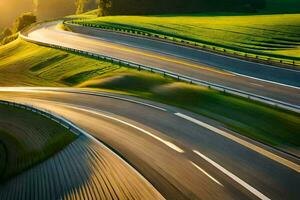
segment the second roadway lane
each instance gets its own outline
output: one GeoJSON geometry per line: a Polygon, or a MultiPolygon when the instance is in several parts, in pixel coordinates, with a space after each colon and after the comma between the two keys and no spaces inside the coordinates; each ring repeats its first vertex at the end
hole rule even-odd
{"type": "Polygon", "coordinates": [[[5,99],[33,105],[49,110],[63,116],[77,125],[114,150],[133,166],[167,199],[298,199],[300,195],[298,188],[300,181],[299,175],[300,169],[299,162],[269,148],[251,141],[227,130],[221,125],[208,119],[177,108],[124,96],[110,97],[106,94],[85,93],[81,90],[73,89],[42,89],[2,88],[0,95],[1,99],[5,99]]]}
{"type": "MultiPolygon", "coordinates": [[[[99,32],[97,37],[92,37],[85,34],[80,34],[55,29],[58,22],[51,22],[43,25],[29,32],[28,36],[31,39],[43,42],[62,46],[104,55],[144,65],[163,69],[194,78],[228,87],[292,104],[300,106],[300,94],[299,90],[300,82],[300,71],[282,69],[271,66],[267,67],[263,65],[240,60],[232,60],[232,62],[227,62],[224,56],[220,56],[199,51],[188,48],[153,40],[144,39],[107,32],[99,32]],[[226,70],[235,71],[233,68],[242,70],[244,72],[237,72],[247,75],[254,76],[259,79],[250,78],[226,71],[210,67],[218,65],[222,63],[222,67],[218,67],[226,70]],[[266,80],[274,80],[280,84],[269,82],[266,80]],[[293,85],[291,86],[281,85],[281,83],[293,85]],[[251,70],[255,74],[249,74],[251,70]],[[264,77],[259,77],[260,73],[264,77]],[[261,78],[266,79],[262,82],[261,78]],[[244,73],[245,69],[249,71],[244,73]]],[[[85,32],[91,32],[91,30],[85,30],[85,32]]]]}

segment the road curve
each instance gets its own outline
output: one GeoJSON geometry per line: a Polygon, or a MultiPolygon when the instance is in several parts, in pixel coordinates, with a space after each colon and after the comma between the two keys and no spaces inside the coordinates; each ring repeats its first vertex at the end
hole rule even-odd
{"type": "Polygon", "coordinates": [[[41,88],[31,89],[8,89],[0,91],[0,99],[17,101],[21,103],[28,103],[49,110],[65,117],[113,149],[136,168],[166,199],[299,199],[300,193],[298,187],[300,183],[300,161],[264,146],[238,136],[225,129],[219,124],[208,119],[183,110],[168,106],[143,100],[133,99],[129,97],[119,96],[113,98],[108,95],[89,93],[76,89],[45,89],[41,88]]]}
{"type": "MultiPolygon", "coordinates": [[[[28,33],[28,38],[43,42],[100,54],[149,66],[156,67],[201,80],[221,85],[243,91],[265,97],[300,106],[300,72],[270,67],[267,70],[263,65],[235,59],[233,63],[223,61],[226,57],[208,53],[210,57],[203,56],[205,52],[158,41],[126,36],[120,34],[105,32],[100,32],[98,37],[93,37],[81,34],[63,31],[55,29],[57,22],[50,22],[34,29],[28,33]],[[248,70],[257,73],[249,75],[258,78],[265,78],[269,80],[267,77],[259,77],[258,74],[260,73],[270,77],[277,77],[282,81],[270,79],[284,84],[288,80],[294,83],[286,83],[295,86],[294,87],[242,76],[226,71],[211,67],[209,66],[217,66],[216,62],[221,63],[225,66],[234,67],[236,70],[240,64],[242,70],[246,65],[248,70]],[[271,71],[276,69],[276,73],[271,71]]],[[[225,70],[235,71],[230,69],[225,70]]]]}
{"type": "MultiPolygon", "coordinates": [[[[74,200],[89,199],[112,199],[142,200],[146,199],[157,200],[161,200],[165,199],[151,184],[126,162],[97,140],[84,131],[82,131],[74,125],[69,126],[70,122],[52,115],[57,122],[63,120],[68,127],[77,137],[74,141],[52,156],[8,180],[0,184],[0,200],[12,200],[16,199],[29,200],[39,200],[70,199],[74,200]]],[[[19,130],[21,135],[27,127],[27,139],[41,140],[42,138],[30,133],[33,127],[28,126],[24,129],[18,125],[13,128],[19,130]]],[[[4,125],[12,126],[13,122],[2,117],[0,120],[0,126],[4,125]]],[[[3,158],[3,151],[0,151],[2,162],[3,158]]],[[[8,159],[12,159],[8,151],[8,159]]],[[[35,110],[31,112],[39,112],[35,110]]],[[[45,115],[45,111],[41,115],[45,115]]]]}
{"type": "Polygon", "coordinates": [[[71,24],[66,23],[65,26],[69,27],[73,32],[97,37],[113,43],[117,43],[135,47],[161,53],[183,58],[194,61],[197,63],[206,65],[230,71],[238,74],[261,79],[294,86],[300,86],[300,71],[290,69],[286,69],[270,65],[252,62],[236,58],[202,50],[171,43],[167,41],[163,41],[155,39],[142,37],[140,36],[135,36],[124,33],[119,33],[114,31],[104,30],[97,28],[85,26],[85,27],[79,25],[71,24]]]}

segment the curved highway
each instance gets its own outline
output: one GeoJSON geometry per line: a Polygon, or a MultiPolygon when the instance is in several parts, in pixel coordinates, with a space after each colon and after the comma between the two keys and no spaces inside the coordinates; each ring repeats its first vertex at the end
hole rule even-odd
{"type": "Polygon", "coordinates": [[[300,161],[289,156],[235,134],[226,129],[221,125],[208,119],[180,109],[160,104],[125,96],[108,94],[75,89],[35,88],[2,88],[0,94],[1,99],[14,101],[32,105],[49,110],[64,117],[77,125],[111,148],[135,168],[167,199],[299,199],[300,195],[299,187],[300,183],[300,161]]]}
{"type": "Polygon", "coordinates": [[[85,32],[99,37],[89,36],[85,34],[75,33],[55,29],[58,22],[51,22],[43,25],[32,30],[28,34],[28,38],[38,41],[86,51],[133,62],[139,64],[160,68],[197,79],[221,85],[261,96],[300,106],[300,71],[291,70],[278,68],[227,57],[220,55],[205,52],[164,42],[129,36],[125,35],[97,30],[97,34],[88,28],[85,32]],[[239,75],[234,73],[237,72],[245,75],[239,75]],[[255,77],[250,79],[248,76],[255,77]],[[226,71],[229,70],[233,72],[226,71]]]}

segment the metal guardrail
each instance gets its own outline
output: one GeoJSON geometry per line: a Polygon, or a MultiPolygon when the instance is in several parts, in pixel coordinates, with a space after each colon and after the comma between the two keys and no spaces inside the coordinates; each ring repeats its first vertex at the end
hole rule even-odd
{"type": "Polygon", "coordinates": [[[293,60],[288,58],[284,59],[277,58],[266,55],[261,55],[249,52],[244,52],[227,48],[225,48],[218,46],[211,45],[180,38],[178,37],[165,35],[156,33],[152,33],[152,32],[121,27],[115,27],[107,25],[87,24],[71,21],[64,21],[63,24],[70,26],[82,26],[101,29],[102,30],[137,36],[167,41],[171,43],[182,45],[195,48],[200,49],[207,51],[221,54],[233,57],[242,58],[246,60],[257,62],[265,64],[271,64],[284,65],[292,67],[300,66],[300,61],[293,60]]]}
{"type": "Polygon", "coordinates": [[[37,44],[43,46],[54,48],[84,55],[92,57],[101,60],[105,60],[114,63],[123,65],[127,67],[135,68],[139,70],[144,70],[170,77],[177,79],[178,81],[182,81],[206,87],[229,94],[235,95],[273,106],[287,110],[295,112],[300,113],[300,106],[295,105],[276,100],[269,98],[253,94],[239,90],[212,83],[205,81],[200,80],[190,77],[183,75],[177,74],[169,71],[143,65],[107,56],[89,52],[76,49],[48,43],[43,42],[34,40],[24,35],[20,34],[20,37],[26,41],[37,44]]]}
{"type": "Polygon", "coordinates": [[[31,105],[22,104],[8,101],[2,100],[0,100],[0,104],[5,105],[12,106],[18,108],[19,108],[30,111],[34,113],[36,113],[53,121],[59,124],[69,130],[76,135],[81,135],[82,133],[82,131],[71,122],[60,116],[50,111],[43,109],[37,108],[31,105]]]}

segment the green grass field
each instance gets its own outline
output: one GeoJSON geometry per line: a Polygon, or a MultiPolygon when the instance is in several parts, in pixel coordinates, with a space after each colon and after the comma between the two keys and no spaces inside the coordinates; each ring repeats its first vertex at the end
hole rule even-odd
{"type": "Polygon", "coordinates": [[[182,39],[193,42],[198,42],[199,46],[203,45],[214,46],[217,48],[224,48],[229,52],[233,53],[234,50],[237,54],[249,53],[255,55],[260,55],[263,59],[267,59],[268,57],[286,60],[293,60],[300,61],[300,14],[255,15],[221,14],[210,14],[178,16],[167,15],[165,16],[112,16],[96,18],[92,18],[93,12],[82,15],[85,18],[72,21],[81,24],[91,24],[97,26],[103,26],[131,30],[142,31],[146,33],[153,33],[168,37],[168,39],[177,40],[182,39]]]}
{"type": "Polygon", "coordinates": [[[67,129],[48,119],[30,111],[5,105],[0,104],[0,162],[0,183],[21,172],[46,159],[62,149],[77,137],[67,129]]]}
{"type": "Polygon", "coordinates": [[[128,68],[104,61],[100,61],[90,58],[62,51],[39,46],[22,41],[19,39],[9,44],[0,48],[0,85],[13,86],[21,86],[25,85],[38,86],[59,86],[82,87],[94,88],[107,91],[126,94],[160,102],[186,109],[206,116],[222,123],[229,128],[256,140],[281,148],[299,149],[300,145],[300,115],[295,113],[285,111],[241,98],[206,88],[180,82],[170,78],[166,78],[160,75],[128,68]]]}

